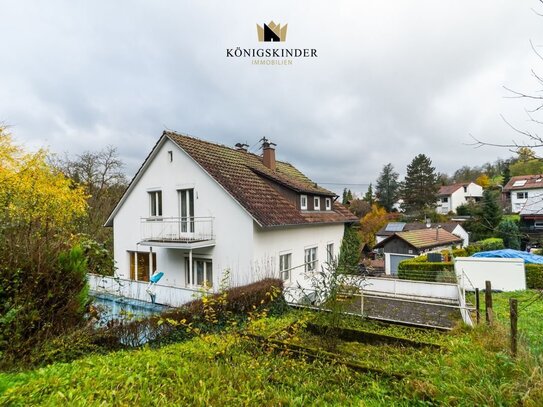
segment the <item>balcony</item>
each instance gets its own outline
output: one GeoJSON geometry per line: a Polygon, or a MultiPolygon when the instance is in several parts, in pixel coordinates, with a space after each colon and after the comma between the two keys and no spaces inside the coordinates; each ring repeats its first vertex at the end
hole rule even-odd
{"type": "Polygon", "coordinates": [[[192,249],[206,247],[210,247],[215,245],[215,237],[213,231],[213,217],[150,217],[148,218],[141,218],[140,222],[141,230],[141,245],[186,249],[192,249]]]}

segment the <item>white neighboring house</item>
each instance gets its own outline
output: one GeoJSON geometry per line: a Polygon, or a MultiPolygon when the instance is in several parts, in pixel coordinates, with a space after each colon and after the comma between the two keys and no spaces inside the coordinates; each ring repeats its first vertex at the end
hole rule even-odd
{"type": "Polygon", "coordinates": [[[457,207],[467,203],[470,201],[476,202],[480,201],[483,195],[483,188],[479,185],[472,182],[468,183],[459,183],[440,187],[438,194],[438,198],[436,210],[438,213],[445,214],[452,212],[456,212],[457,207]]]}
{"type": "MultiPolygon", "coordinates": [[[[244,284],[268,277],[282,277],[288,287],[307,271],[317,269],[338,255],[345,225],[358,219],[336,200],[336,194],[318,186],[290,164],[276,160],[273,144],[264,139],[262,156],[249,153],[240,144],[234,149],[172,132],[164,132],[131,182],[127,190],[105,223],[114,229],[114,255],[117,267],[117,274],[121,279],[147,283],[154,271],[164,272],[164,277],[159,281],[160,293],[165,292],[164,287],[190,290],[203,285],[218,287],[223,273],[229,269],[232,284],[244,284]]],[[[169,295],[157,295],[156,302],[179,306],[180,300],[168,300],[169,295]]],[[[143,300],[144,295],[129,294],[143,300]]]]}
{"type": "Polygon", "coordinates": [[[516,176],[512,177],[504,187],[503,191],[507,198],[510,199],[511,205],[511,211],[514,213],[520,213],[526,207],[529,213],[529,207],[538,201],[543,200],[543,174],[539,174],[533,175],[516,176]]]}

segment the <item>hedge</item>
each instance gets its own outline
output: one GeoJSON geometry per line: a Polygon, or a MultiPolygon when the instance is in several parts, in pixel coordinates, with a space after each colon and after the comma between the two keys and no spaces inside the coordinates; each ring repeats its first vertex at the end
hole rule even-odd
{"type": "Polygon", "coordinates": [[[525,264],[526,278],[526,285],[528,289],[543,289],[543,265],[539,264],[525,264]]]}
{"type": "Polygon", "coordinates": [[[406,280],[430,281],[434,282],[447,280],[448,282],[452,277],[450,271],[454,272],[454,263],[450,262],[422,262],[417,258],[406,260],[399,263],[398,268],[398,278],[406,280]]]}

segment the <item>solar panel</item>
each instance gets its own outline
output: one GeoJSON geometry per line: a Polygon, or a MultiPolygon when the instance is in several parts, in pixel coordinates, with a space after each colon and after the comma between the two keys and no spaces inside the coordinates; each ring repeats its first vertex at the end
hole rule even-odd
{"type": "Polygon", "coordinates": [[[390,232],[399,232],[403,231],[404,227],[405,227],[406,223],[402,222],[391,222],[387,224],[385,231],[390,232]]]}
{"type": "Polygon", "coordinates": [[[524,186],[526,184],[527,180],[518,180],[513,183],[513,186],[524,186]]]}

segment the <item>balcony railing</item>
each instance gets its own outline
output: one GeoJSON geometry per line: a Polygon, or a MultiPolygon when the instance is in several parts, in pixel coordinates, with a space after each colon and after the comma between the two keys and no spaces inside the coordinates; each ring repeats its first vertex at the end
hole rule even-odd
{"type": "Polygon", "coordinates": [[[143,241],[172,242],[187,243],[214,240],[215,238],[213,231],[213,217],[150,217],[148,218],[141,218],[141,237],[143,241]]]}

